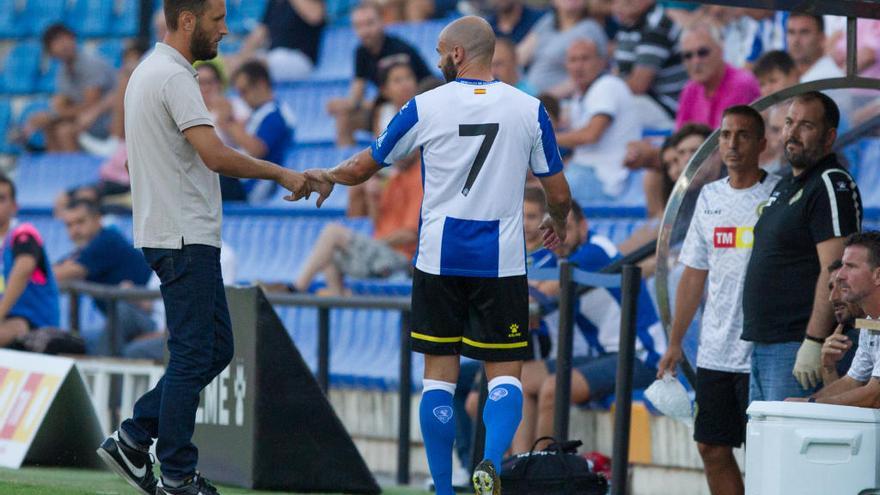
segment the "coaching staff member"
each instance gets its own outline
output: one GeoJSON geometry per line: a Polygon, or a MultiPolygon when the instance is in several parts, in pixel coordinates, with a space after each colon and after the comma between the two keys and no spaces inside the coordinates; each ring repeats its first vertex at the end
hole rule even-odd
{"type": "Polygon", "coordinates": [[[860,192],[851,175],[844,170],[831,150],[836,138],[840,114],[835,102],[821,92],[811,92],[793,98],[786,117],[783,132],[784,153],[792,168],[792,176],[781,180],[773,191],[755,227],[755,240],[746,275],[743,298],[744,324],[743,339],[754,342],[751,364],[750,400],[775,400],[808,395],[820,381],[822,343],[835,326],[831,307],[828,303],[828,272],[822,269],[842,257],[845,237],[860,230],[862,211],[860,192]]]}
{"type": "Polygon", "coordinates": [[[97,450],[100,457],[143,494],[216,494],[216,490],[196,472],[198,451],[191,441],[200,391],[228,364],[233,355],[233,337],[220,269],[221,198],[218,174],[235,177],[273,180],[293,192],[289,199],[300,198],[308,189],[304,176],[268,162],[250,158],[223,145],[214,130],[212,120],[199,91],[194,61],[215,58],[220,40],[227,34],[225,0],[164,0],[164,12],[169,34],[133,72],[125,96],[125,121],[132,191],[134,240],[161,281],[161,290],[167,314],[169,359],[165,375],[154,388],[136,402],[133,415],[97,450]],[[156,455],[161,463],[162,480],[157,489],[148,448],[157,437],[156,455]]]}

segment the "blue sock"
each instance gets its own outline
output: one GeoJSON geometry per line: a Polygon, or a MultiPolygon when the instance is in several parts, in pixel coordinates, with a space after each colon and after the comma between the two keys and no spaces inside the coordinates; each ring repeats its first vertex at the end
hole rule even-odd
{"type": "Polygon", "coordinates": [[[429,468],[433,479],[437,495],[453,495],[452,479],[453,465],[452,460],[453,446],[455,438],[455,422],[453,404],[453,398],[455,390],[455,384],[441,381],[424,379],[424,388],[419,410],[421,430],[425,446],[429,468]]]}
{"type": "Polygon", "coordinates": [[[500,376],[491,380],[488,385],[489,392],[483,413],[483,419],[486,430],[484,458],[492,461],[496,470],[500,476],[502,456],[509,446],[518,427],[522,416],[523,398],[521,384],[517,378],[510,376],[500,376]]]}

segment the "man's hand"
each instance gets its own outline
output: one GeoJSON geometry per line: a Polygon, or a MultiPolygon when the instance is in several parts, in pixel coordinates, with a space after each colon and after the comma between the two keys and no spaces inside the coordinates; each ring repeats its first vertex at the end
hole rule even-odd
{"type": "Polygon", "coordinates": [[[283,169],[280,177],[275,181],[280,185],[292,193],[283,198],[288,201],[297,201],[304,198],[308,198],[312,191],[309,182],[304,174],[287,169],[283,169]]]}
{"type": "Polygon", "coordinates": [[[822,345],[817,342],[805,338],[797,353],[796,360],[793,370],[793,374],[802,387],[806,390],[813,388],[821,381],[821,357],[822,345]]]}
{"type": "Polygon", "coordinates": [[[551,250],[556,249],[561,243],[565,241],[567,232],[565,222],[559,222],[548,215],[541,223],[540,228],[543,232],[543,244],[546,249],[551,250]]]}
{"type": "Polygon", "coordinates": [[[662,379],[663,375],[670,372],[673,376],[677,374],[677,365],[683,361],[683,353],[680,346],[670,345],[658,364],[657,369],[657,378],[662,379]]]}
{"type": "Polygon", "coordinates": [[[325,169],[310,169],[305,172],[305,176],[308,182],[310,191],[318,192],[319,196],[315,205],[320,208],[326,199],[331,193],[335,185],[330,176],[329,172],[325,169]]]}
{"type": "Polygon", "coordinates": [[[843,325],[839,324],[836,328],[833,334],[826,339],[822,347],[821,354],[821,362],[823,367],[835,367],[847,351],[852,347],[853,343],[847,336],[843,335],[843,325]]]}
{"type": "Polygon", "coordinates": [[[640,140],[638,141],[632,141],[626,145],[626,151],[623,164],[626,167],[630,169],[637,169],[651,166],[650,154],[657,154],[656,149],[647,140],[640,140]]]}

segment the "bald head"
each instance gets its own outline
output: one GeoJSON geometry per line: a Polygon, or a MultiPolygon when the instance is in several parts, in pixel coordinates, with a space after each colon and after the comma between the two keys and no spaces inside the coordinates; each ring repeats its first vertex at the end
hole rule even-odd
{"type": "Polygon", "coordinates": [[[439,39],[440,43],[445,45],[446,51],[451,51],[460,46],[464,53],[460,64],[471,62],[478,64],[491,64],[494,52],[495,42],[495,36],[493,30],[486,20],[476,16],[467,16],[450,23],[441,33],[439,39]]]}

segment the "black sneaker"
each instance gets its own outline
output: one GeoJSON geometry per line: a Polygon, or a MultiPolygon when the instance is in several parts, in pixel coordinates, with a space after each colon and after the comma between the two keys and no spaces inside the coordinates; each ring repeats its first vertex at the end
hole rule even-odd
{"type": "Polygon", "coordinates": [[[476,495],[501,495],[501,484],[500,479],[491,460],[485,459],[478,464],[472,477],[473,484],[476,495]]]}
{"type": "Polygon", "coordinates": [[[164,484],[160,484],[156,493],[158,495],[219,495],[218,490],[206,479],[197,471],[195,475],[187,480],[183,485],[175,488],[164,486],[164,484]]]}
{"type": "Polygon", "coordinates": [[[120,440],[118,431],[116,431],[102,443],[96,452],[103,462],[124,479],[142,495],[157,495],[157,480],[153,473],[153,460],[148,451],[131,448],[120,440]]]}

